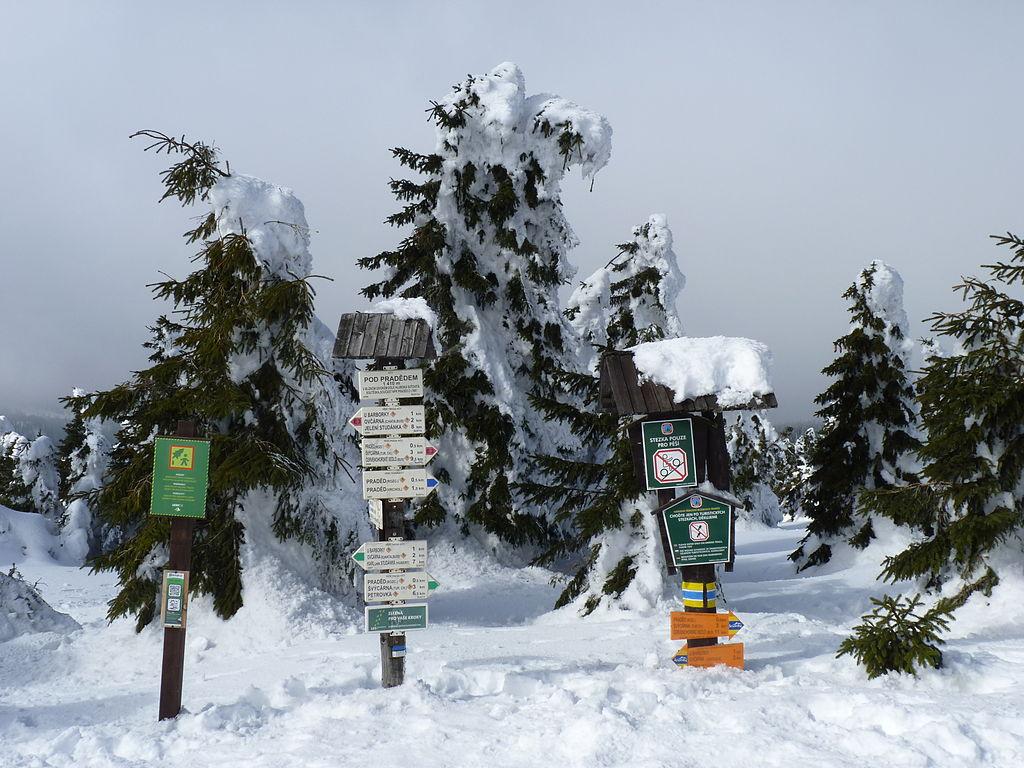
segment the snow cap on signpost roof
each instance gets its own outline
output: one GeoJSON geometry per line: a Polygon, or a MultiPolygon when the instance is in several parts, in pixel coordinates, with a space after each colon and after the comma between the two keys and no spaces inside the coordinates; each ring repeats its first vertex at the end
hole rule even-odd
{"type": "Polygon", "coordinates": [[[705,338],[684,337],[644,343],[625,350],[607,353],[600,364],[600,408],[623,415],[683,411],[716,411],[773,408],[778,406],[771,383],[772,355],[767,346],[751,339],[716,336],[705,338]]]}

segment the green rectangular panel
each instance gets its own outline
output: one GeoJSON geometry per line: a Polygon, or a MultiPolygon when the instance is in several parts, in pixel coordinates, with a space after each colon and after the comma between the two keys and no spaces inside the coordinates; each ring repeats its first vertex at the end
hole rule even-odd
{"type": "Polygon", "coordinates": [[[695,494],[666,507],[662,510],[669,542],[672,563],[675,567],[729,562],[731,549],[731,506],[699,494],[695,494]]]}
{"type": "Polygon", "coordinates": [[[210,440],[157,436],[154,442],[154,464],[150,514],[154,515],[200,519],[205,518],[209,468],[210,440]]]}
{"type": "Polygon", "coordinates": [[[365,610],[365,626],[367,632],[404,632],[425,629],[428,625],[428,608],[426,604],[404,604],[400,605],[367,606],[365,610]]]}
{"type": "Polygon", "coordinates": [[[644,458],[646,489],[653,490],[668,488],[696,487],[697,478],[693,431],[691,419],[667,419],[642,422],[641,429],[644,458]]]}

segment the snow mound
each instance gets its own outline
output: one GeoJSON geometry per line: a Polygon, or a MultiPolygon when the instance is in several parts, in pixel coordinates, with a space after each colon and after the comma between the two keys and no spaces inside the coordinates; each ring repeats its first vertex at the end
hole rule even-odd
{"type": "Polygon", "coordinates": [[[644,343],[631,348],[636,366],[642,378],[668,387],[673,391],[675,401],[679,402],[701,396],[716,395],[720,406],[735,406],[745,404],[755,397],[772,392],[771,377],[772,354],[768,347],[762,343],[747,338],[715,336],[706,338],[685,337],[644,343]]]}
{"type": "Polygon", "coordinates": [[[251,176],[236,174],[219,180],[209,191],[209,200],[216,217],[217,228],[220,238],[232,234],[244,234],[251,243],[255,254],[269,274],[284,280],[300,279],[310,276],[312,268],[312,258],[309,248],[309,230],[303,204],[290,189],[278,186],[251,176]]]}
{"type": "Polygon", "coordinates": [[[72,617],[55,610],[43,599],[34,587],[15,575],[11,575],[0,571],[0,643],[21,635],[48,632],[69,633],[82,628],[72,617]]]}
{"type": "Polygon", "coordinates": [[[423,319],[432,328],[437,327],[437,317],[433,310],[427,305],[426,300],[421,297],[409,298],[393,297],[376,302],[373,306],[374,311],[394,314],[396,318],[402,320],[423,319]]]}
{"type": "Polygon", "coordinates": [[[886,341],[890,348],[902,356],[905,364],[914,345],[910,337],[908,316],[904,308],[904,283],[900,274],[891,266],[880,260],[873,260],[869,266],[870,278],[866,280],[863,273],[858,279],[865,287],[866,301],[872,314],[886,323],[886,341]]]}

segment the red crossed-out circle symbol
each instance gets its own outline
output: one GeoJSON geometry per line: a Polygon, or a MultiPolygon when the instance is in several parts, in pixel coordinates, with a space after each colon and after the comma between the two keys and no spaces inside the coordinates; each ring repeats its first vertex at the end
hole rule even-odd
{"type": "Polygon", "coordinates": [[[656,480],[661,483],[669,483],[686,480],[688,474],[688,465],[685,451],[681,449],[664,449],[655,451],[653,458],[653,463],[656,480]]]}
{"type": "Polygon", "coordinates": [[[709,523],[705,521],[697,521],[689,523],[689,532],[691,541],[698,542],[707,541],[710,537],[709,523]]]}

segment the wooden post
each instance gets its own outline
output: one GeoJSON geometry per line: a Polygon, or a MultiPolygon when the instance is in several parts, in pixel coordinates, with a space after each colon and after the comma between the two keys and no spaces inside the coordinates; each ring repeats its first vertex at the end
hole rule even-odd
{"type": "MultiPolygon", "coordinates": [[[[714,422],[707,434],[707,476],[716,489],[723,491],[729,491],[731,486],[731,460],[729,455],[725,433],[725,421],[722,413],[704,413],[705,417],[714,422]]],[[[725,566],[725,572],[733,572],[735,560],[735,509],[730,520],[730,539],[731,543],[730,560],[725,566]]]]}
{"type": "MultiPolygon", "coordinates": [[[[176,628],[165,627],[164,632],[159,708],[159,720],[174,719],[180,712],[181,706],[186,627],[176,628]]],[[[194,519],[172,518],[170,525],[170,546],[169,559],[166,567],[171,570],[190,571],[194,524],[194,519]]],[[[182,437],[196,437],[196,429],[193,420],[178,421],[175,435],[182,437]]],[[[183,595],[183,599],[187,601],[187,595],[183,595]]]]}
{"type": "MultiPolygon", "coordinates": [[[[404,652],[406,641],[404,633],[380,633],[382,687],[387,688],[398,686],[404,682],[405,664],[404,652]],[[400,649],[400,655],[396,655],[395,647],[400,649]]],[[[379,541],[405,540],[405,502],[401,500],[384,500],[382,503],[384,528],[380,530],[379,541]]]]}

